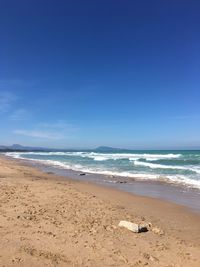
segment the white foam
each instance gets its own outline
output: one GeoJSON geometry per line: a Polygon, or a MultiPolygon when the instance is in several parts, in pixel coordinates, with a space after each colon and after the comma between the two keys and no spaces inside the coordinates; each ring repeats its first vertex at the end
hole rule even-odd
{"type": "MultiPolygon", "coordinates": [[[[89,173],[104,174],[102,175],[110,176],[127,177],[135,179],[148,180],[164,180],[169,182],[182,184],[186,185],[190,187],[200,188],[200,180],[195,180],[192,176],[178,175],[161,175],[157,174],[139,173],[134,173],[130,171],[110,170],[106,169],[106,165],[104,169],[96,167],[88,167],[78,164],[71,164],[67,162],[63,162],[52,160],[37,159],[29,158],[24,157],[23,155],[32,154],[37,154],[45,153],[45,155],[49,155],[49,152],[25,152],[27,153],[21,152],[10,152],[8,153],[4,153],[8,156],[15,158],[19,158],[31,161],[42,163],[46,165],[54,166],[58,168],[67,169],[89,173]]],[[[185,166],[176,166],[157,164],[139,161],[135,160],[133,164],[140,166],[144,166],[148,167],[152,169],[172,169],[187,170],[191,170],[199,174],[200,172],[200,167],[196,166],[187,167],[185,166]]],[[[71,152],[81,155],[84,153],[84,157],[86,152],[71,152]]],[[[65,152],[50,152],[54,155],[60,153],[67,153],[65,152]]],[[[95,160],[106,160],[101,158],[95,160]]],[[[102,154],[105,155],[107,154],[102,154]]]]}
{"type": "Polygon", "coordinates": [[[151,154],[143,153],[145,154],[136,153],[138,154],[128,153],[106,153],[86,152],[14,152],[8,153],[8,155],[21,155],[19,154],[28,155],[32,155],[51,156],[72,156],[77,157],[77,156],[85,158],[90,158],[95,160],[96,161],[115,160],[123,159],[127,159],[131,161],[134,161],[140,159],[145,159],[151,161],[153,161],[163,159],[172,159],[181,157],[181,154],[171,154],[173,153],[167,154],[151,154]]]}
{"type": "Polygon", "coordinates": [[[4,153],[8,156],[15,158],[19,158],[36,162],[42,163],[46,165],[54,166],[58,168],[67,169],[89,173],[104,174],[102,175],[110,176],[127,177],[135,179],[150,180],[163,180],[174,183],[182,184],[186,185],[190,187],[200,188],[200,180],[195,180],[196,176],[192,175],[190,176],[174,174],[175,175],[165,175],[142,173],[135,173],[132,171],[121,171],[117,169],[106,169],[106,165],[103,169],[97,166],[93,167],[88,167],[78,164],[71,164],[68,162],[64,162],[52,160],[39,159],[27,158],[26,155],[57,156],[64,156],[85,157],[94,159],[96,161],[103,161],[111,159],[113,160],[122,159],[128,159],[133,162],[135,166],[143,166],[148,167],[151,169],[164,169],[185,170],[189,170],[194,172],[200,175],[200,166],[179,166],[158,164],[147,162],[137,161],[140,159],[150,160],[152,161],[160,159],[164,159],[177,158],[181,157],[181,154],[141,154],[119,153],[112,153],[108,154],[104,153],[86,152],[11,152],[7,153],[4,153]]]}
{"type": "Polygon", "coordinates": [[[145,162],[138,161],[134,161],[134,165],[139,166],[143,166],[148,167],[152,169],[166,169],[183,170],[187,170],[195,172],[199,174],[200,173],[200,169],[196,167],[190,166],[179,166],[169,165],[157,164],[145,162]]]}
{"type": "Polygon", "coordinates": [[[10,156],[10,157],[18,159],[18,158],[22,158],[21,155],[21,153],[15,152],[9,152],[5,153],[6,156],[10,156]]]}
{"type": "Polygon", "coordinates": [[[144,159],[152,161],[156,160],[165,159],[171,159],[178,158],[182,155],[180,154],[144,154],[120,153],[108,153],[110,154],[104,153],[100,153],[90,152],[92,153],[88,153],[80,154],[81,157],[86,157],[91,158],[95,160],[110,160],[127,159],[133,161],[140,159],[144,159]]]}
{"type": "Polygon", "coordinates": [[[87,167],[83,166],[79,164],[70,164],[65,162],[65,163],[58,161],[52,160],[34,159],[23,157],[20,155],[18,154],[25,154],[23,153],[13,152],[9,153],[11,152],[5,154],[8,156],[10,156],[15,158],[19,158],[31,161],[42,163],[53,166],[60,167],[66,169],[70,169],[72,170],[85,172],[90,173],[105,174],[103,175],[117,176],[135,178],[152,179],[156,179],[160,176],[156,175],[150,174],[124,172],[107,170],[102,170],[101,168],[87,167]]]}

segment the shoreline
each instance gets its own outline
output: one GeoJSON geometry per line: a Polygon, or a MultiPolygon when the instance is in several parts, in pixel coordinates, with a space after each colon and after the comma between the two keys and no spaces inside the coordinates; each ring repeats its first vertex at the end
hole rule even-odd
{"type": "Polygon", "coordinates": [[[178,183],[170,183],[166,181],[139,179],[130,179],[129,177],[111,176],[106,175],[102,174],[90,173],[84,172],[83,176],[79,175],[83,172],[49,165],[38,161],[18,158],[14,158],[6,155],[2,155],[7,158],[21,162],[26,165],[34,167],[44,172],[51,172],[57,175],[74,180],[90,182],[95,184],[104,186],[110,188],[114,188],[121,191],[130,193],[134,195],[154,198],[169,202],[174,203],[187,208],[193,212],[200,214],[200,189],[191,187],[178,183]]]}
{"type": "MultiPolygon", "coordinates": [[[[164,174],[162,176],[161,174],[149,173],[150,174],[145,173],[141,174],[140,172],[135,173],[123,172],[118,172],[110,170],[100,170],[92,171],[92,169],[89,170],[87,167],[80,168],[75,165],[74,167],[70,165],[66,165],[59,161],[40,159],[21,157],[18,152],[10,153],[5,153],[4,155],[12,158],[40,164],[40,165],[49,166],[56,169],[63,169],[67,171],[71,170],[73,175],[73,173],[87,173],[88,175],[99,176],[110,178],[120,179],[130,181],[148,181],[172,185],[180,187],[193,189],[200,192],[200,185],[197,180],[191,180],[185,178],[187,177],[177,179],[171,178],[164,174]]],[[[177,166],[168,166],[173,169],[175,168],[184,170],[186,169],[191,170],[190,168],[177,166]]],[[[155,164],[156,168],[160,167],[166,169],[167,165],[163,165],[155,164]]],[[[99,159],[95,157],[99,157],[93,155],[94,159],[98,161],[105,160],[100,157],[99,159]]],[[[176,159],[180,154],[174,155],[176,159]]],[[[166,157],[168,156],[173,157],[169,153],[166,157]]],[[[142,166],[144,163],[146,167],[146,163],[142,162],[142,166]]],[[[191,169],[197,173],[197,170],[191,169]]],[[[161,157],[161,155],[157,155],[157,157],[161,157]]],[[[40,152],[43,153],[50,153],[48,152],[40,152]]],[[[169,151],[171,153],[176,151],[169,151]]],[[[154,163],[148,163],[147,167],[148,165],[154,163]]],[[[57,153],[63,153],[61,152],[54,152],[57,153]]],[[[31,151],[26,153],[32,153],[31,151]]],[[[148,161],[150,159],[147,157],[148,161]]],[[[151,156],[153,155],[149,155],[149,157],[151,156]]],[[[137,159],[134,160],[137,161],[137,159]]],[[[189,151],[192,152],[194,151],[189,151]]]]}
{"type": "Polygon", "coordinates": [[[46,266],[109,266],[193,266],[197,267],[200,259],[200,216],[181,206],[157,199],[136,195],[88,182],[77,181],[61,176],[42,172],[35,168],[6,157],[0,157],[0,197],[1,201],[0,216],[0,232],[2,239],[0,246],[0,265],[11,266],[46,266]],[[119,220],[129,220],[135,222],[151,223],[153,227],[157,227],[161,231],[156,233],[151,230],[146,233],[134,234],[125,229],[118,228],[119,220]],[[14,256],[10,257],[11,250],[14,256]]]}

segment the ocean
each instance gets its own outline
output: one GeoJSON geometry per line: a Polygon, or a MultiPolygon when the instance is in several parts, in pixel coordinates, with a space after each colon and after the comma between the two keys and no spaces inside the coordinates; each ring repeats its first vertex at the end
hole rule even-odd
{"type": "Polygon", "coordinates": [[[62,152],[58,151],[48,152],[10,152],[5,154],[12,157],[29,160],[52,166],[61,169],[69,169],[83,173],[103,174],[105,178],[109,180],[112,177],[120,177],[139,180],[152,180],[163,181],[169,183],[180,184],[189,187],[200,189],[200,151],[182,151],[184,150],[176,151],[172,150],[168,151],[132,151],[122,150],[111,152],[103,152],[93,151],[74,151],[62,152]]]}

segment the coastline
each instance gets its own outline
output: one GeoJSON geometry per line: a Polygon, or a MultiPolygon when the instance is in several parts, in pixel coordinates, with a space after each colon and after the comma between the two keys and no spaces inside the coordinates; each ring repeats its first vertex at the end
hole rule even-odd
{"type": "Polygon", "coordinates": [[[5,155],[3,155],[7,158],[15,160],[22,163],[36,168],[44,172],[50,172],[63,177],[81,181],[93,183],[107,187],[130,193],[135,195],[153,198],[160,199],[164,201],[171,202],[185,207],[196,213],[200,213],[200,189],[191,187],[179,183],[171,182],[171,183],[167,180],[158,180],[135,178],[117,176],[109,175],[94,173],[90,173],[78,171],[48,164],[46,162],[29,159],[21,158],[15,158],[5,155]],[[79,175],[82,173],[83,175],[79,175]]]}
{"type": "Polygon", "coordinates": [[[0,156],[0,179],[1,187],[0,232],[2,237],[0,259],[1,265],[10,266],[45,266],[161,266],[198,266],[200,256],[199,252],[200,246],[200,215],[196,214],[184,207],[165,201],[149,197],[140,196],[85,181],[84,182],[52,174],[52,172],[46,173],[8,157],[0,156]],[[142,222],[151,223],[153,227],[160,229],[160,233],[149,232],[140,234],[133,234],[126,230],[117,227],[120,220],[129,220],[137,223],[142,222]],[[14,256],[10,257],[11,250],[14,256]]]}

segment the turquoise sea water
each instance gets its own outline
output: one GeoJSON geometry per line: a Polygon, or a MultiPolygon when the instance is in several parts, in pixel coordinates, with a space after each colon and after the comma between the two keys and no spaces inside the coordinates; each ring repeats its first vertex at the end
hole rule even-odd
{"type": "Polygon", "coordinates": [[[6,153],[6,155],[16,158],[19,158],[31,160],[43,163],[60,168],[69,169],[82,172],[105,174],[107,177],[111,175],[116,176],[126,177],[143,180],[160,180],[172,183],[179,183],[188,186],[200,189],[200,151],[127,151],[119,150],[121,151],[109,152],[86,151],[66,152],[55,151],[53,152],[18,152],[6,153]]]}

